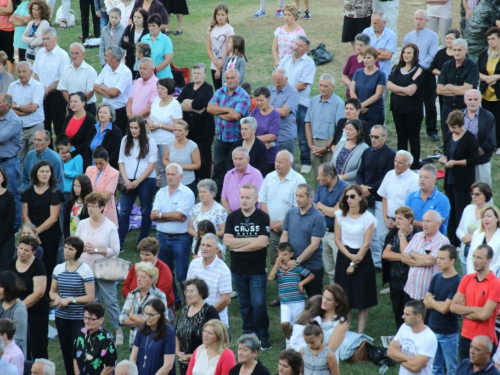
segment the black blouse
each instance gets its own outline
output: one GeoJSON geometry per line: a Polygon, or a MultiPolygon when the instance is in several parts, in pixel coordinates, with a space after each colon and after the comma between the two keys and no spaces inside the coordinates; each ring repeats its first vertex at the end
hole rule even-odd
{"type": "Polygon", "coordinates": [[[194,83],[190,82],[185,86],[177,99],[180,104],[186,99],[192,99],[192,109],[199,110],[205,108],[204,112],[200,114],[193,112],[189,112],[183,111],[183,118],[189,125],[189,131],[188,138],[196,142],[197,139],[203,139],[207,137],[213,137],[215,133],[215,128],[214,117],[207,112],[206,109],[214,93],[212,86],[205,81],[197,90],[194,90],[194,83]]]}
{"type": "MultiPolygon", "coordinates": [[[[257,361],[257,363],[254,369],[251,374],[252,375],[270,375],[270,373],[268,369],[259,361],[257,361]]],[[[239,375],[241,370],[242,364],[237,364],[229,371],[229,375],[239,375]]]]}
{"type": "Polygon", "coordinates": [[[10,191],[6,190],[4,194],[0,195],[0,216],[3,220],[0,220],[0,245],[4,244],[6,240],[13,238],[15,234],[14,227],[16,210],[15,207],[15,200],[13,195],[10,191]]]}
{"type": "Polygon", "coordinates": [[[445,47],[438,51],[435,56],[429,68],[431,72],[435,69],[441,71],[443,66],[446,62],[454,59],[453,55],[451,56],[446,53],[447,48],[445,47]]]}
{"type": "Polygon", "coordinates": [[[425,75],[423,70],[416,79],[413,79],[420,65],[416,65],[411,71],[406,74],[402,73],[400,68],[394,68],[388,80],[394,84],[401,87],[407,87],[413,84],[416,84],[417,90],[415,94],[411,96],[407,96],[399,95],[395,93],[391,93],[391,102],[390,107],[391,111],[398,113],[405,113],[419,110],[423,111],[423,103],[422,90],[421,90],[425,75]]]}
{"type": "MultiPolygon", "coordinates": [[[[72,159],[78,155],[84,156],[85,150],[85,146],[87,142],[89,134],[95,126],[96,122],[95,117],[86,111],[86,115],[80,127],[71,140],[71,145],[75,147],[74,151],[70,152],[72,159]]],[[[62,133],[65,133],[68,126],[69,122],[73,117],[73,115],[68,115],[65,119],[62,129],[62,133]]]]}
{"type": "MultiPolygon", "coordinates": [[[[121,48],[125,49],[127,52],[125,61],[125,65],[133,72],[136,58],[135,50],[136,44],[134,43],[135,39],[135,25],[132,24],[127,26],[123,34],[121,41],[121,48]],[[123,39],[128,36],[128,42],[123,39]]],[[[141,34],[138,40],[140,40],[144,35],[149,34],[148,26],[146,25],[141,34]]],[[[133,13],[132,16],[133,18],[133,13]]]]}

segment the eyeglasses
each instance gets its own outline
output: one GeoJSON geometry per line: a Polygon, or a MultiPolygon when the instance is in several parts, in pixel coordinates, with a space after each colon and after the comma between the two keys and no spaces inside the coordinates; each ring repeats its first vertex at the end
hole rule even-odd
{"type": "Polygon", "coordinates": [[[86,208],[89,209],[89,208],[94,209],[98,209],[99,207],[98,205],[94,205],[86,204],[86,208]]]}
{"type": "Polygon", "coordinates": [[[151,319],[155,317],[157,315],[159,315],[159,313],[153,313],[155,314],[148,313],[144,313],[143,315],[145,319],[151,318],[151,319]]]}
{"type": "Polygon", "coordinates": [[[473,197],[478,197],[484,194],[481,193],[470,193],[470,196],[473,197]]]}
{"type": "Polygon", "coordinates": [[[346,195],[347,199],[356,199],[358,196],[359,195],[351,194],[350,195],[346,195]]]}
{"type": "Polygon", "coordinates": [[[196,294],[197,292],[197,290],[186,290],[188,289],[184,290],[184,294],[196,294]]]}
{"type": "Polygon", "coordinates": [[[371,135],[370,133],[369,138],[372,139],[378,140],[378,139],[382,137],[378,135],[371,135]]]}
{"type": "Polygon", "coordinates": [[[100,319],[98,318],[93,318],[84,316],[83,319],[85,321],[94,322],[100,319]]]}

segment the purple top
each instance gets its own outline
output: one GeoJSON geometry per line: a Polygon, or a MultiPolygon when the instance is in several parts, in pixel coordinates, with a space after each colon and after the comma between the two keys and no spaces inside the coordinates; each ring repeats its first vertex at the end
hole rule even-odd
{"type": "Polygon", "coordinates": [[[250,116],[255,118],[258,124],[255,136],[259,136],[269,134],[275,134],[276,138],[274,142],[275,146],[272,147],[267,150],[268,156],[268,164],[274,164],[278,149],[279,142],[278,141],[278,135],[280,127],[280,121],[281,121],[279,112],[274,108],[270,113],[266,115],[262,115],[260,110],[257,106],[250,114],[250,116]]]}
{"type": "MultiPolygon", "coordinates": [[[[227,199],[231,211],[237,211],[240,207],[240,202],[239,191],[242,186],[246,184],[253,184],[257,189],[259,191],[263,181],[263,177],[260,171],[248,164],[246,171],[239,178],[238,171],[234,168],[226,173],[223,184],[223,189],[220,197],[227,199]]],[[[256,206],[259,207],[258,203],[256,206]]]]}
{"type": "MultiPolygon", "coordinates": [[[[359,62],[358,63],[357,57],[358,59],[358,54],[353,54],[355,55],[352,55],[348,58],[343,70],[342,74],[348,76],[351,81],[356,71],[357,70],[365,67],[364,63],[363,61],[359,62]]],[[[346,90],[346,98],[350,98],[350,91],[348,87],[346,90]]],[[[376,65],[379,69],[380,65],[379,62],[377,60],[376,65]]]]}

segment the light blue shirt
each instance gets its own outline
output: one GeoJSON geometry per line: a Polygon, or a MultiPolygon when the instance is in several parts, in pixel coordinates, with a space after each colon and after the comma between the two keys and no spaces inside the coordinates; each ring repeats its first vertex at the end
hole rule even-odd
{"type": "Polygon", "coordinates": [[[19,375],[19,370],[12,364],[11,364],[4,360],[4,358],[1,358],[0,361],[0,374],[5,375],[19,375]]]}
{"type": "MultiPolygon", "coordinates": [[[[65,185],[63,193],[72,193],[73,180],[76,176],[83,173],[83,159],[81,155],[76,155],[76,156],[68,161],[69,162],[64,163],[64,175],[65,185]]],[[[76,147],[71,147],[70,152],[74,151],[76,147]]]]}
{"type": "MultiPolygon", "coordinates": [[[[141,38],[141,41],[149,44],[151,48],[151,56],[157,66],[165,60],[165,54],[173,54],[173,46],[170,38],[166,35],[160,32],[153,44],[150,33],[145,35],[141,38]]],[[[168,78],[173,78],[172,72],[171,72],[170,64],[161,71],[158,71],[156,75],[157,79],[168,78]]]]}
{"type": "Polygon", "coordinates": [[[162,213],[168,213],[176,211],[181,213],[186,216],[186,220],[184,222],[178,221],[171,221],[157,224],[157,231],[170,234],[176,234],[187,233],[189,221],[189,213],[194,205],[195,201],[194,193],[187,187],[181,183],[175,191],[170,195],[168,185],[157,192],[153,206],[152,211],[158,211],[162,213]]]}
{"type": "Polygon", "coordinates": [[[429,68],[439,48],[439,41],[437,33],[427,28],[425,28],[418,33],[417,30],[413,30],[406,35],[403,41],[403,46],[409,43],[413,43],[417,45],[419,50],[419,64],[425,69],[429,68]]]}
{"type": "Polygon", "coordinates": [[[316,96],[311,99],[310,104],[305,117],[305,122],[311,122],[312,139],[316,139],[328,140],[333,136],[337,122],[344,117],[344,109],[345,105],[342,99],[334,93],[327,99],[324,102],[321,98],[321,94],[316,96]]]}
{"type": "Polygon", "coordinates": [[[307,85],[306,89],[299,92],[300,99],[299,104],[305,107],[309,107],[310,97],[310,93],[316,71],[316,67],[312,58],[305,54],[294,62],[294,55],[292,54],[283,58],[278,67],[286,70],[288,77],[288,83],[293,86],[294,86],[300,82],[306,83],[307,85]]]}
{"type": "MultiPolygon", "coordinates": [[[[376,49],[381,49],[386,50],[394,54],[396,52],[397,42],[397,37],[395,33],[391,30],[386,27],[378,39],[372,27],[369,27],[362,31],[370,36],[370,46],[376,49]]],[[[380,69],[389,77],[391,70],[391,59],[387,60],[379,61],[380,65],[380,69]]]]}
{"type": "Polygon", "coordinates": [[[279,118],[281,120],[278,137],[281,143],[282,142],[297,138],[296,112],[298,108],[300,97],[297,89],[288,82],[282,89],[278,91],[275,85],[268,86],[271,96],[270,104],[275,108],[281,108],[286,104],[290,112],[287,116],[279,118]]]}
{"type": "Polygon", "coordinates": [[[45,160],[49,162],[53,167],[55,176],[57,180],[57,187],[61,192],[64,191],[65,180],[64,179],[64,165],[62,160],[58,153],[55,152],[47,147],[39,156],[36,150],[31,150],[27,155],[23,167],[23,173],[21,187],[21,192],[31,185],[30,174],[33,167],[37,162],[41,160],[45,160]]]}
{"type": "Polygon", "coordinates": [[[9,110],[5,115],[3,119],[0,119],[0,158],[10,158],[18,155],[21,148],[21,135],[23,124],[21,119],[13,110],[9,110]]]}

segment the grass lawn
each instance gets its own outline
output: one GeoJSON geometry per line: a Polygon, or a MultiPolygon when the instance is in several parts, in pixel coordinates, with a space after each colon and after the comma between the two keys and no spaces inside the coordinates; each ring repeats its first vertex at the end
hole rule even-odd
{"type": "MultiPolygon", "coordinates": [[[[229,19],[237,34],[243,35],[246,39],[246,54],[249,59],[245,78],[254,88],[271,83],[272,62],[271,47],[275,28],[282,24],[282,20],[274,18],[276,2],[270,0],[267,10],[268,15],[264,18],[254,19],[250,16],[258,9],[258,1],[227,0],[229,8],[229,19]]],[[[318,67],[316,81],[311,94],[318,95],[317,82],[320,73],[333,73],[338,83],[335,92],[345,98],[345,89],[340,82],[342,69],[347,58],[352,53],[350,46],[341,44],[340,40],[343,18],[342,2],[338,1],[333,6],[331,1],[323,0],[316,0],[311,3],[312,21],[299,20],[299,24],[304,28],[313,48],[322,41],[335,55],[334,60],[328,64],[318,67]]],[[[199,62],[210,63],[206,50],[206,33],[214,8],[219,2],[212,0],[189,0],[190,15],[185,18],[183,36],[171,36],[174,47],[174,64],[181,67],[190,67],[199,62]]],[[[380,336],[395,334],[394,320],[392,314],[390,299],[379,294],[379,304],[371,310],[365,334],[375,337],[375,345],[381,345],[380,336]]],[[[281,350],[284,338],[280,327],[279,308],[269,308],[271,342],[273,346],[273,350],[260,353],[259,358],[272,374],[277,372],[278,355],[281,350]]],[[[398,35],[400,44],[405,34],[413,28],[412,17],[414,10],[424,7],[424,1],[401,2],[398,35]]],[[[232,348],[237,349],[236,339],[242,334],[238,300],[232,300],[229,310],[230,326],[233,339],[232,348]]],[[[351,365],[340,363],[341,374],[375,374],[379,369],[371,363],[351,365]]],[[[59,32],[59,45],[67,51],[72,42],[78,41],[77,36],[81,34],[80,19],[76,26],[59,32]]],[[[125,252],[120,256],[133,262],[137,262],[139,258],[134,249],[138,234],[135,230],[130,232],[125,244],[125,252]]],[[[58,340],[51,340],[49,348],[49,356],[57,365],[59,375],[64,373],[61,353],[58,340]]],[[[430,142],[426,134],[424,125],[421,132],[422,146],[422,157],[432,153],[440,144],[430,142]]],[[[391,147],[396,148],[396,136],[391,114],[388,112],[387,126],[389,134],[388,142],[391,147]]],[[[85,60],[100,71],[97,49],[88,49],[85,60]]],[[[267,300],[276,298],[277,289],[274,283],[269,283],[267,300]]],[[[119,360],[129,357],[129,348],[125,345],[119,348],[119,360]]],[[[458,26],[459,12],[459,3],[454,1],[454,25],[458,26]]],[[[357,329],[357,312],[353,313],[351,328],[357,329]]],[[[494,193],[500,192],[495,188],[500,179],[494,173],[493,180],[494,193]]],[[[498,159],[494,157],[492,165],[493,172],[498,168],[498,159]]],[[[76,2],[72,2],[72,9],[79,14],[79,7],[76,2]]],[[[312,173],[307,176],[308,183],[314,184],[312,173]]],[[[380,275],[377,276],[378,290],[382,289],[380,275]]],[[[171,30],[176,31],[176,21],[174,15],[171,30]]],[[[397,368],[391,368],[387,374],[396,374],[397,368]]],[[[121,307],[123,304],[122,293],[118,293],[121,307]]],[[[128,339],[128,333],[126,328],[126,343],[128,339]]],[[[324,284],[328,282],[325,276],[324,284]]],[[[157,235],[152,231],[151,236],[157,235]]]]}

